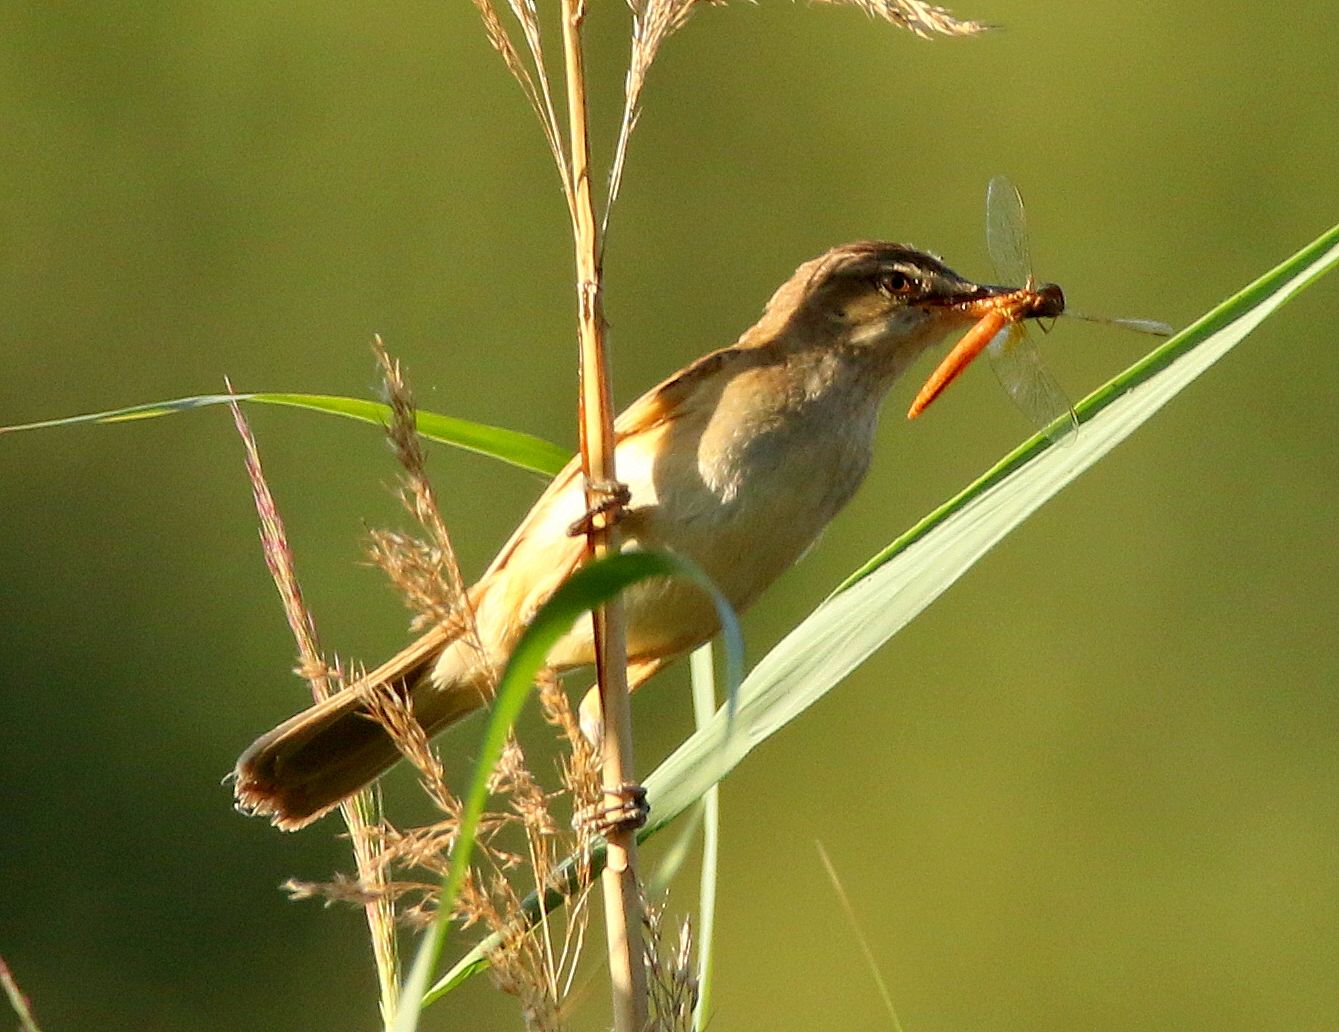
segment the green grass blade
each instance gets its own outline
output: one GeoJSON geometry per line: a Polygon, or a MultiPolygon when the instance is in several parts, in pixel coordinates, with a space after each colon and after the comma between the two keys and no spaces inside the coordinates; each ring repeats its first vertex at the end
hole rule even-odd
{"type": "Polygon", "coordinates": [[[646,898],[656,901],[665,894],[687,861],[702,824],[704,806],[700,803],[691,808],[686,819],[681,822],[674,839],[662,854],[661,860],[646,883],[646,898]]]}
{"type": "MultiPolygon", "coordinates": [[[[369,400],[329,395],[268,392],[233,395],[223,394],[203,395],[0,428],[0,434],[21,431],[80,425],[103,425],[135,421],[225,404],[232,400],[303,409],[352,419],[384,427],[390,423],[390,411],[387,405],[369,400]]],[[[425,438],[495,458],[527,470],[550,476],[562,469],[570,458],[570,452],[541,438],[517,431],[421,411],[417,415],[417,429],[425,438]]]]}
{"type": "MultiPolygon", "coordinates": [[[[733,769],[753,748],[803,712],[943,592],[997,541],[1116,445],[1287,301],[1339,264],[1338,226],[1220,305],[1081,402],[1075,409],[1083,425],[1072,444],[1052,450],[1044,433],[1031,438],[957,496],[940,506],[865,564],[764,658],[740,686],[737,711],[722,707],[645,780],[652,816],[638,838],[649,837],[691,806],[733,769]]],[[[434,992],[448,991],[487,965],[482,961],[489,939],[460,960],[434,992]]],[[[526,907],[537,913],[540,902],[531,898],[526,907]]]]}
{"type": "Polygon", "coordinates": [[[814,703],[925,608],[1013,528],[1111,450],[1283,304],[1339,262],[1339,226],[1313,244],[1217,308],[1083,401],[1076,409],[1082,424],[1072,444],[1054,448],[1042,434],[1034,437],[872,559],[783,640],[752,671],[741,687],[736,729],[727,735],[725,714],[718,712],[708,727],[694,733],[646,781],[656,826],[690,806],[758,745],[814,703]]]}
{"type": "MultiPolygon", "coordinates": [[[[702,1032],[708,1023],[713,983],[713,946],[718,877],[719,841],[719,785],[712,785],[702,799],[703,831],[702,863],[700,876],[697,969],[698,997],[694,1012],[693,1029],[702,1032]]],[[[711,647],[710,642],[694,651],[690,660],[695,723],[699,730],[706,726],[716,709],[714,668],[711,647]]]]}
{"type": "Polygon", "coordinates": [[[742,656],[742,638],[733,608],[698,567],[685,559],[663,552],[626,552],[593,562],[576,571],[535,615],[518,642],[501,677],[460,821],[460,829],[449,873],[442,890],[438,917],[424,938],[401,996],[400,1008],[390,1032],[414,1032],[421,1007],[441,996],[440,985],[429,994],[427,986],[438,960],[456,895],[469,865],[476,830],[488,796],[487,782],[502,753],[508,732],[518,716],[550,651],[583,614],[598,607],[632,584],[651,577],[678,577],[693,581],[711,597],[730,650],[742,656]]]}

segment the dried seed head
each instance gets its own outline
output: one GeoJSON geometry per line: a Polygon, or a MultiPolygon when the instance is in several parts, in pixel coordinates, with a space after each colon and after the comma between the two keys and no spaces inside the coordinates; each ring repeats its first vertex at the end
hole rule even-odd
{"type": "Polygon", "coordinates": [[[978,21],[957,18],[945,8],[918,0],[819,0],[826,3],[850,5],[860,8],[872,17],[888,22],[894,26],[908,30],[919,37],[928,39],[938,35],[956,37],[976,35],[991,30],[994,26],[978,21]]]}
{"type": "Polygon", "coordinates": [[[695,1010],[698,998],[698,986],[693,959],[691,926],[686,919],[680,926],[677,937],[670,941],[665,924],[665,903],[653,904],[644,900],[644,949],[651,1019],[649,1027],[657,1032],[693,1032],[695,1010]]]}

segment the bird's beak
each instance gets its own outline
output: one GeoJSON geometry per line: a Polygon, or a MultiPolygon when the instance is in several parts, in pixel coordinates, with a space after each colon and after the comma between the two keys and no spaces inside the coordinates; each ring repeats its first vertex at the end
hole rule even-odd
{"type": "Polygon", "coordinates": [[[1002,312],[1010,322],[1028,318],[1055,318],[1065,310],[1064,294],[1056,284],[1046,284],[1040,287],[1013,287],[973,283],[967,280],[955,278],[944,283],[925,300],[929,306],[960,313],[968,319],[978,320],[992,312],[1002,312]]]}
{"type": "Polygon", "coordinates": [[[908,412],[908,418],[916,418],[1005,328],[1029,318],[1055,318],[1064,312],[1065,304],[1063,292],[1056,284],[1018,288],[976,284],[963,280],[931,299],[933,305],[943,310],[959,313],[967,320],[974,320],[971,328],[934,370],[914,400],[908,412]]]}

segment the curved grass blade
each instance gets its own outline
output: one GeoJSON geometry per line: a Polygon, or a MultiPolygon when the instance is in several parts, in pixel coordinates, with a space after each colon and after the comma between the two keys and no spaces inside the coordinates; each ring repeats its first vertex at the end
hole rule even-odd
{"type": "MultiPolygon", "coordinates": [[[[383,427],[390,424],[390,410],[387,405],[369,400],[330,395],[264,392],[233,395],[223,394],[201,395],[0,428],[0,434],[30,430],[89,424],[100,425],[135,421],[224,404],[232,400],[296,408],[349,418],[383,427]]],[[[556,474],[570,460],[570,452],[544,439],[517,431],[428,412],[417,413],[417,429],[425,438],[495,458],[521,468],[548,476],[556,474]]]]}
{"type": "MultiPolygon", "coordinates": [[[[1291,298],[1339,264],[1338,226],[1226,301],[1081,402],[1075,412],[1088,427],[1075,445],[1054,449],[1043,433],[1032,436],[966,489],[930,513],[854,573],[756,666],[738,690],[740,701],[734,715],[721,708],[645,780],[652,816],[638,838],[651,836],[692,805],[742,761],[746,754],[814,703],[942,593],[996,542],[1115,446],[1291,298]]],[[[464,956],[433,991],[434,999],[485,968],[488,939],[464,956]]],[[[527,899],[527,912],[537,913],[540,901],[527,899]]]]}
{"type": "Polygon", "coordinates": [[[425,935],[401,995],[399,1010],[390,1032],[412,1032],[417,1026],[417,1014],[440,993],[428,994],[428,984],[438,960],[454,901],[470,862],[477,826],[488,796],[488,780],[502,753],[508,732],[518,716],[551,649],[583,614],[601,605],[632,584],[650,577],[681,577],[696,583],[712,598],[735,669],[742,663],[742,639],[738,621],[729,603],[700,568],[681,557],[661,552],[626,552],[595,561],[579,569],[553,595],[525,629],[500,679],[459,825],[459,832],[447,879],[443,885],[437,919],[425,935]]]}

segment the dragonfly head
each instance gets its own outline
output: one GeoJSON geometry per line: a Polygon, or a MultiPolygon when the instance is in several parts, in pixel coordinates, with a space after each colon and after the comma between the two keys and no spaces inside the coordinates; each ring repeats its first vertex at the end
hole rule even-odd
{"type": "Polygon", "coordinates": [[[1066,305],[1065,298],[1062,290],[1057,284],[1049,283],[1041,286],[1036,292],[1036,303],[1027,317],[1040,319],[1045,318],[1055,319],[1065,312],[1066,305]]]}

